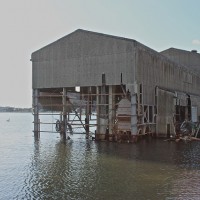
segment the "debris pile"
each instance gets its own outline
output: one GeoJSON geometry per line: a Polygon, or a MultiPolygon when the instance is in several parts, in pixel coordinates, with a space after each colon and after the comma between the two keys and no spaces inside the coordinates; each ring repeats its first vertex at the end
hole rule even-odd
{"type": "Polygon", "coordinates": [[[183,141],[200,141],[200,123],[196,123],[186,120],[181,123],[181,125],[177,128],[176,126],[176,132],[174,138],[173,136],[166,140],[167,141],[173,141],[178,142],[182,140],[183,141]]]}

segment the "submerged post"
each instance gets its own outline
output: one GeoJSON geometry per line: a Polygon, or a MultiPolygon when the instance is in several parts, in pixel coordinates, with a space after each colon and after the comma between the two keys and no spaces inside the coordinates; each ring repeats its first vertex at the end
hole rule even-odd
{"type": "Polygon", "coordinates": [[[62,124],[61,133],[62,138],[65,140],[66,138],[67,121],[67,103],[66,99],[67,95],[66,88],[63,88],[62,102],[63,106],[63,120],[61,124],[62,124]]]}
{"type": "Polygon", "coordinates": [[[39,114],[38,102],[39,90],[37,89],[33,89],[33,107],[34,123],[34,138],[37,139],[39,138],[40,134],[40,129],[39,114]]]}
{"type": "Polygon", "coordinates": [[[131,97],[131,134],[133,142],[135,142],[137,139],[137,120],[136,105],[137,105],[136,98],[136,94],[132,94],[131,97]]]}
{"type": "Polygon", "coordinates": [[[97,124],[96,128],[97,126],[95,138],[98,140],[99,138],[100,122],[100,108],[99,107],[100,101],[99,92],[100,94],[99,90],[99,86],[96,86],[96,110],[97,120],[97,124]]]}
{"type": "Polygon", "coordinates": [[[108,106],[106,99],[107,101],[106,92],[106,77],[104,73],[102,75],[102,86],[99,88],[101,88],[100,93],[100,98],[99,115],[99,126],[98,139],[103,140],[105,140],[106,128],[107,130],[108,126],[107,128],[108,124],[107,107],[107,104],[108,106]]]}
{"type": "Polygon", "coordinates": [[[91,88],[88,90],[87,100],[86,109],[85,127],[86,133],[86,139],[89,139],[89,117],[91,113],[90,112],[90,104],[91,104],[90,100],[91,88]]]}
{"type": "Polygon", "coordinates": [[[114,94],[115,86],[111,85],[109,87],[109,127],[108,136],[110,136],[106,139],[111,140],[112,140],[113,129],[114,125],[115,113],[115,98],[114,94]]]}

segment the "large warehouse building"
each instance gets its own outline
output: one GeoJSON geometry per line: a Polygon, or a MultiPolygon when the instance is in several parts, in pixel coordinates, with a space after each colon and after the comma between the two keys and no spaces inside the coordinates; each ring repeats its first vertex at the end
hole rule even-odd
{"type": "Polygon", "coordinates": [[[35,137],[41,130],[40,113],[46,111],[53,114],[59,113],[60,119],[55,122],[56,130],[65,136],[66,131],[72,131],[73,127],[79,124],[84,128],[87,137],[90,137],[91,130],[95,129],[95,139],[124,140],[134,141],[139,135],[150,134],[162,137],[166,137],[176,134],[182,122],[188,120],[197,123],[199,119],[200,113],[200,55],[195,51],[190,52],[172,48],[159,53],[134,40],[125,38],[82,30],[78,29],[70,34],[40,49],[33,53],[31,58],[32,64],[32,76],[34,123],[34,127],[35,137]],[[70,115],[74,115],[77,120],[73,120],[70,115]]]}

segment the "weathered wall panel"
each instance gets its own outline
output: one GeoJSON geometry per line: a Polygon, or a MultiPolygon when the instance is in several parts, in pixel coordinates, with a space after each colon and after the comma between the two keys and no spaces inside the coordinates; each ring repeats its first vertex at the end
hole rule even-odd
{"type": "Polygon", "coordinates": [[[159,52],[163,55],[178,63],[179,64],[186,66],[191,70],[195,71],[196,73],[200,74],[200,54],[194,51],[187,51],[179,49],[171,48],[161,52],[159,52]]]}
{"type": "Polygon", "coordinates": [[[102,74],[106,73],[106,83],[109,85],[116,85],[120,84],[122,72],[124,84],[133,82],[135,61],[135,44],[134,40],[127,40],[101,34],[96,34],[79,30],[37,51],[32,54],[33,70],[33,88],[65,87],[78,86],[82,86],[101,85],[102,74]]]}
{"type": "Polygon", "coordinates": [[[198,107],[197,108],[197,112],[198,120],[200,119],[200,96],[193,96],[192,94],[191,98],[191,102],[192,106],[198,107]]]}
{"type": "MultiPolygon", "coordinates": [[[[171,61],[158,53],[153,51],[149,51],[148,49],[140,48],[139,46],[138,50],[137,55],[137,66],[136,70],[137,78],[138,83],[141,83],[148,88],[146,93],[144,93],[144,96],[146,96],[146,100],[145,104],[149,103],[149,99],[153,99],[152,98],[149,93],[149,90],[153,90],[157,86],[161,87],[166,88],[169,90],[178,91],[180,91],[191,94],[200,94],[199,89],[200,79],[198,75],[179,65],[171,61]]],[[[150,102],[153,103],[155,102],[150,102]]]]}
{"type": "Polygon", "coordinates": [[[167,136],[167,124],[169,127],[169,134],[175,134],[174,125],[173,119],[175,111],[174,102],[174,93],[158,89],[158,98],[157,111],[158,109],[157,118],[157,129],[156,131],[158,136],[167,136]]]}

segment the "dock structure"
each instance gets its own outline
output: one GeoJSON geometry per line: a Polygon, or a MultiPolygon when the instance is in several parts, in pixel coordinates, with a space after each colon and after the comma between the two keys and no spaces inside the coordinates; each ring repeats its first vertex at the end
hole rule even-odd
{"type": "Polygon", "coordinates": [[[40,132],[53,132],[53,130],[41,130],[41,122],[40,115],[53,115],[56,120],[46,123],[51,124],[55,127],[54,131],[58,132],[65,140],[66,134],[74,132],[74,128],[81,127],[87,139],[91,137],[100,140],[118,141],[125,140],[131,142],[137,141],[138,136],[148,134],[160,137],[169,137],[176,134],[179,130],[182,123],[186,120],[198,124],[200,116],[200,55],[195,51],[190,52],[176,49],[168,49],[160,53],[134,40],[78,29],[70,34],[34,52],[31,57],[32,65],[33,112],[34,116],[34,136],[39,137],[40,132]],[[180,56],[184,54],[188,56],[180,56]]]}

